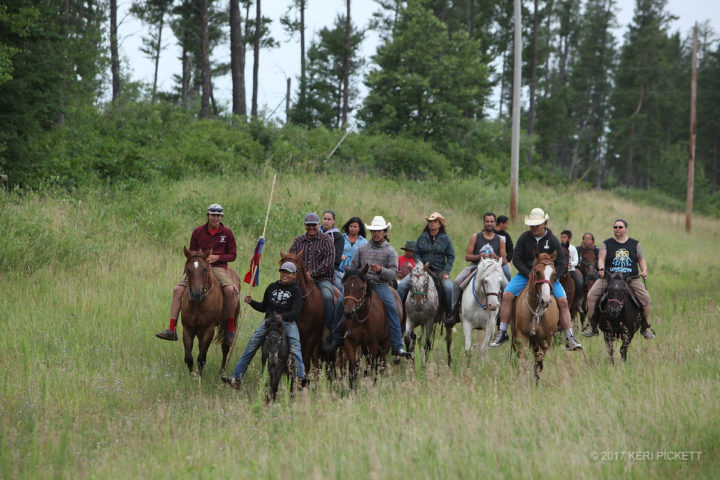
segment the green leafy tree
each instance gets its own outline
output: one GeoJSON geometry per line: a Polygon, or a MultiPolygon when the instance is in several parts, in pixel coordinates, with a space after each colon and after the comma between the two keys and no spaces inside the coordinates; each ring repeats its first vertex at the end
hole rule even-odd
{"type": "Polygon", "coordinates": [[[151,102],[154,103],[157,95],[157,85],[159,69],[159,63],[163,46],[162,42],[164,29],[166,25],[166,19],[172,7],[174,0],[142,0],[144,1],[134,1],[129,11],[151,29],[146,35],[142,37],[142,43],[141,52],[153,61],[154,67],[153,83],[151,90],[151,102]]]}
{"type": "Polygon", "coordinates": [[[462,142],[473,121],[483,117],[483,109],[490,87],[487,64],[483,61],[482,50],[478,42],[469,38],[468,32],[460,31],[450,36],[446,25],[436,17],[423,1],[411,1],[401,11],[391,36],[379,46],[375,58],[378,67],[370,72],[366,80],[369,93],[360,112],[360,117],[367,132],[405,135],[428,140],[441,150],[447,149],[453,144],[462,142]]]}

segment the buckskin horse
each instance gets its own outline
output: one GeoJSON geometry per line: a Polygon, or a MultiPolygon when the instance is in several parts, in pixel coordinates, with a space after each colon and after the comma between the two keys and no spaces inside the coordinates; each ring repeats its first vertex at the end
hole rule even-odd
{"type": "MultiPolygon", "coordinates": [[[[419,261],[412,269],[409,274],[409,291],[405,301],[405,329],[403,337],[408,352],[414,352],[417,337],[413,330],[419,325],[423,328],[420,338],[424,338],[424,343],[425,361],[432,347],[432,339],[435,324],[442,322],[442,312],[439,306],[439,298],[436,286],[428,271],[430,264],[424,264],[419,261]]],[[[450,343],[448,343],[448,357],[450,354],[450,343]]]]}
{"type": "Polygon", "coordinates": [[[534,264],[528,278],[528,283],[516,300],[513,307],[513,319],[511,323],[512,341],[512,347],[517,353],[519,361],[522,362],[524,344],[528,344],[535,357],[534,374],[537,383],[543,368],[543,361],[557,327],[559,319],[559,311],[556,300],[552,294],[553,285],[556,275],[554,263],[556,252],[551,255],[544,253],[536,254],[534,264]]]}
{"type": "Polygon", "coordinates": [[[640,327],[641,323],[642,308],[631,295],[627,279],[623,274],[613,272],[607,282],[607,289],[602,301],[598,304],[599,314],[599,328],[603,332],[610,363],[614,365],[614,341],[622,340],[620,351],[622,360],[626,361],[628,348],[634,335],[640,327]]]}
{"type": "MultiPolygon", "coordinates": [[[[191,374],[201,376],[206,362],[206,355],[216,329],[215,342],[222,344],[222,351],[221,376],[230,346],[225,340],[226,336],[226,320],[228,316],[225,312],[223,292],[219,282],[212,273],[210,265],[206,259],[212,254],[212,250],[200,251],[191,251],[184,247],[184,253],[186,258],[185,271],[188,281],[186,291],[182,298],[181,307],[181,316],[183,328],[183,340],[185,352],[185,361],[191,374]],[[193,363],[192,350],[195,337],[197,337],[199,351],[197,359],[198,367],[197,374],[193,370],[193,363]]],[[[228,269],[234,279],[237,288],[239,284],[239,278],[233,270],[228,269]]],[[[239,308],[239,303],[234,315],[237,319],[239,308]]]]}
{"type": "MultiPolygon", "coordinates": [[[[352,390],[355,385],[359,371],[358,354],[363,354],[375,380],[379,369],[381,373],[385,370],[387,356],[391,346],[389,328],[386,319],[385,305],[379,295],[375,294],[366,277],[370,265],[365,265],[361,271],[353,270],[347,270],[343,279],[344,291],[344,298],[343,303],[344,313],[343,320],[346,334],[343,349],[349,365],[349,385],[352,390]]],[[[401,298],[393,288],[399,316],[402,316],[401,298]]]]}
{"type": "MultiPolygon", "coordinates": [[[[296,282],[303,293],[303,305],[297,322],[300,338],[303,363],[309,373],[312,361],[314,373],[318,373],[321,367],[321,344],[324,326],[324,306],[321,291],[314,282],[309,272],[304,266],[302,259],[303,251],[296,254],[280,251],[281,259],[279,263],[292,262],[297,268],[296,282]]],[[[334,295],[335,301],[339,295],[339,291],[334,288],[334,295]]]]}

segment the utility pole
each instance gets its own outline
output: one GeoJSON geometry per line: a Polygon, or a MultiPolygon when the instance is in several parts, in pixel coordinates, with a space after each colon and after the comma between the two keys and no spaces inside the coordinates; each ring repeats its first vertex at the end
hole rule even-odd
{"type": "Polygon", "coordinates": [[[690,136],[689,149],[688,172],[687,189],[685,229],[687,233],[691,233],[691,226],[693,202],[694,190],[694,172],[695,152],[696,130],[696,102],[697,80],[697,55],[698,33],[697,23],[694,28],[693,40],[692,63],[691,94],[690,119],[690,136]]]}
{"type": "Polygon", "coordinates": [[[520,102],[522,55],[521,26],[521,4],[520,0],[514,0],[514,59],[513,82],[513,97],[511,151],[510,206],[510,217],[513,222],[517,221],[518,213],[518,189],[519,167],[519,149],[520,127],[520,102]]]}

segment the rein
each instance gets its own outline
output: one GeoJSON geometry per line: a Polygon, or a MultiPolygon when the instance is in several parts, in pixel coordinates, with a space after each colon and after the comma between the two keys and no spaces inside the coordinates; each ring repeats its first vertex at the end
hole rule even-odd
{"type": "MultiPolygon", "coordinates": [[[[483,305],[478,298],[475,286],[475,281],[477,276],[479,272],[476,270],[472,278],[472,291],[474,299],[478,305],[482,310],[486,310],[488,308],[487,305],[483,305]]],[[[499,297],[499,292],[486,292],[484,284],[481,283],[482,290],[486,298],[492,295],[499,297]]]]}
{"type": "Polygon", "coordinates": [[[429,275],[426,273],[423,275],[424,279],[421,291],[414,291],[408,292],[412,296],[419,296],[423,297],[421,303],[426,303],[428,299],[429,281],[429,275]]]}
{"type": "Polygon", "coordinates": [[[371,303],[366,315],[361,319],[359,318],[357,312],[361,309],[368,298],[367,292],[368,288],[368,284],[367,281],[364,281],[363,288],[361,292],[360,298],[355,297],[351,295],[344,295],[343,302],[343,306],[346,312],[347,310],[346,303],[348,299],[352,300],[356,302],[355,308],[349,312],[356,319],[361,323],[364,323],[367,319],[369,315],[371,310],[372,305],[371,303]]]}

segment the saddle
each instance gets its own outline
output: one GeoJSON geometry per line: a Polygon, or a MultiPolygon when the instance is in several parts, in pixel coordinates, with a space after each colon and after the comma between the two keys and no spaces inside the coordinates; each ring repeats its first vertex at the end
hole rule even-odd
{"type": "Polygon", "coordinates": [[[441,304],[445,306],[445,311],[447,312],[451,311],[451,307],[449,304],[451,299],[446,298],[445,291],[443,287],[441,279],[438,276],[436,272],[429,268],[428,273],[433,281],[437,291],[439,300],[441,301],[441,304]]]}

